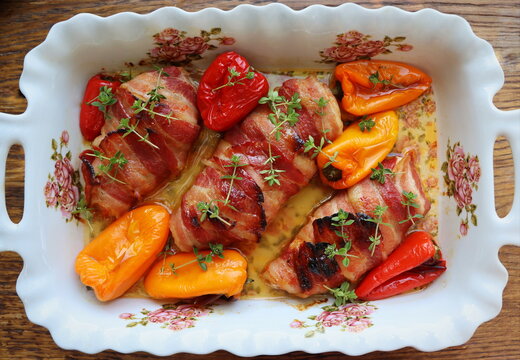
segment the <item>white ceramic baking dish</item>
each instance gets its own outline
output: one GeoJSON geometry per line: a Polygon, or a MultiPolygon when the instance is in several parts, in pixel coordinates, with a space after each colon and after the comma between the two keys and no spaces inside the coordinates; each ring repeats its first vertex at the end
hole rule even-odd
{"type": "Polygon", "coordinates": [[[411,346],[424,351],[432,351],[466,342],[480,324],[496,316],[500,312],[502,291],[507,281],[507,272],[498,260],[498,249],[505,244],[519,244],[520,222],[520,111],[503,112],[496,109],[491,100],[503,84],[504,76],[491,46],[474,35],[465,19],[428,9],[410,13],[390,6],[371,11],[350,3],[338,7],[312,6],[297,12],[278,3],[262,7],[243,5],[227,12],[212,8],[193,13],[174,8],[163,8],[149,14],[122,13],[105,18],[83,13],[52,27],[46,40],[27,54],[19,87],[28,100],[28,110],[21,115],[0,114],[0,251],[14,250],[24,258],[24,267],[17,283],[17,290],[31,322],[47,327],[60,347],[91,353],[112,349],[122,352],[144,351],[164,355],[180,352],[205,353],[223,349],[239,355],[278,354],[298,350],[310,352],[338,351],[352,355],[411,346]],[[244,300],[206,310],[179,307],[161,308],[161,303],[143,298],[124,298],[105,304],[98,303],[77,279],[73,267],[75,257],[83,245],[84,228],[75,221],[64,221],[78,196],[66,153],[71,151],[72,167],[79,167],[77,156],[83,147],[77,119],[84,86],[88,78],[102,69],[120,69],[126,61],[139,62],[155,45],[153,35],[167,28],[175,28],[187,33],[170,33],[173,46],[152,49],[152,56],[175,56],[202,68],[221,51],[236,50],[261,69],[300,68],[333,68],[333,62],[365,56],[402,61],[418,66],[432,76],[437,105],[439,161],[447,163],[439,174],[442,195],[439,201],[439,240],[450,267],[442,278],[424,291],[336,311],[324,311],[317,305],[301,311],[283,301],[269,300],[244,300]],[[515,165],[515,197],[510,215],[499,219],[494,209],[492,158],[495,137],[505,135],[512,145],[515,165]],[[4,204],[4,171],[6,154],[11,145],[19,143],[24,147],[26,159],[24,216],[19,224],[10,223],[4,204]]]}

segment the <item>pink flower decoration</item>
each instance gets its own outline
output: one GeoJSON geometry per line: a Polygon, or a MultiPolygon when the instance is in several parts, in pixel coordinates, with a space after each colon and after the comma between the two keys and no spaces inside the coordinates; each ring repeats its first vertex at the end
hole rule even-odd
{"type": "Polygon", "coordinates": [[[398,45],[396,49],[399,51],[408,52],[406,51],[411,51],[413,48],[413,46],[408,44],[400,44],[402,45],[398,45]]]}
{"type": "Polygon", "coordinates": [[[302,321],[295,319],[294,321],[293,319],[293,323],[292,321],[289,326],[292,328],[301,328],[305,325],[304,324],[302,321]]]}
{"type": "Polygon", "coordinates": [[[62,215],[68,219],[72,218],[72,212],[76,209],[77,203],[79,199],[79,191],[78,187],[74,185],[70,185],[70,187],[66,188],[62,188],[58,198],[58,202],[59,202],[62,215]]]}
{"type": "Polygon", "coordinates": [[[191,327],[194,327],[194,320],[183,318],[185,319],[177,320],[176,320],[170,323],[170,324],[168,327],[168,329],[176,331],[191,327]]]}
{"type": "Polygon", "coordinates": [[[434,141],[430,146],[429,150],[428,151],[428,156],[432,157],[433,158],[437,157],[437,151],[438,145],[437,141],[434,141]]]}
{"type": "Polygon", "coordinates": [[[470,205],[472,202],[472,189],[469,182],[465,177],[462,176],[457,178],[455,182],[455,188],[454,197],[456,201],[459,208],[463,208],[467,205],[470,205]]]}
{"type": "Polygon", "coordinates": [[[324,50],[322,56],[329,58],[337,62],[347,62],[355,60],[357,56],[352,48],[345,46],[334,46],[336,47],[331,47],[324,50]]]}
{"type": "Polygon", "coordinates": [[[48,181],[47,182],[44,188],[44,193],[46,200],[46,205],[51,207],[55,207],[58,204],[59,187],[56,181],[48,181]]]}
{"type": "Polygon", "coordinates": [[[225,37],[221,39],[219,44],[222,45],[233,45],[235,43],[235,39],[231,37],[225,37]]]}
{"type": "Polygon", "coordinates": [[[209,48],[209,46],[206,42],[202,37],[188,37],[182,41],[179,45],[179,49],[182,54],[189,55],[201,54],[209,48]]]}
{"type": "Polygon", "coordinates": [[[209,314],[210,312],[208,309],[189,304],[185,304],[183,305],[179,305],[177,309],[177,310],[181,316],[188,317],[196,317],[205,316],[209,314]]]}
{"type": "Polygon", "coordinates": [[[477,183],[479,180],[481,175],[481,171],[478,158],[477,156],[471,156],[468,162],[468,180],[472,183],[477,183]]]}
{"type": "Polygon", "coordinates": [[[322,322],[323,326],[328,327],[336,326],[341,324],[342,323],[346,320],[348,316],[344,312],[340,311],[333,311],[331,312],[325,311],[318,315],[315,320],[318,321],[322,322]]]}
{"type": "Polygon", "coordinates": [[[131,313],[123,313],[119,315],[119,318],[121,319],[128,320],[126,319],[130,319],[135,315],[131,313]]]}
{"type": "Polygon", "coordinates": [[[159,323],[163,323],[172,319],[175,318],[182,317],[177,309],[166,309],[160,308],[148,314],[148,319],[150,322],[159,323]]]}
{"type": "Polygon", "coordinates": [[[465,222],[461,222],[459,230],[461,235],[463,236],[467,235],[468,231],[468,224],[465,222]]]}
{"type": "Polygon", "coordinates": [[[454,150],[448,163],[448,178],[453,181],[457,181],[458,178],[463,177],[465,171],[467,166],[464,153],[463,148],[459,146],[455,146],[454,150]]]}
{"type": "Polygon", "coordinates": [[[58,184],[62,188],[69,188],[72,183],[72,174],[75,172],[70,161],[66,156],[61,160],[56,160],[55,166],[54,175],[58,184]]]}
{"type": "Polygon", "coordinates": [[[374,312],[374,308],[371,306],[362,305],[358,304],[349,304],[342,307],[341,310],[342,311],[347,315],[351,317],[358,316],[366,316],[371,314],[374,312]]]}
{"type": "Polygon", "coordinates": [[[371,320],[367,318],[352,318],[354,319],[347,320],[345,324],[346,325],[345,329],[350,332],[359,332],[371,326],[372,324],[371,320]]]}
{"type": "Polygon", "coordinates": [[[61,135],[60,139],[61,143],[64,143],[62,144],[67,145],[69,140],[69,133],[65,130],[64,130],[61,135]]]}
{"type": "Polygon", "coordinates": [[[355,54],[358,58],[361,57],[373,57],[382,53],[385,49],[385,47],[383,41],[377,40],[378,41],[374,41],[370,40],[372,41],[367,41],[354,48],[355,54]]]}
{"type": "Polygon", "coordinates": [[[364,36],[363,34],[357,31],[350,31],[345,33],[337,35],[336,43],[339,45],[348,45],[353,46],[361,44],[364,36]]]}
{"type": "Polygon", "coordinates": [[[181,34],[180,34],[179,30],[171,28],[168,28],[153,36],[156,43],[161,45],[168,44],[168,45],[177,44],[182,40],[181,34]]]}
{"type": "Polygon", "coordinates": [[[150,56],[153,58],[162,59],[175,62],[178,62],[186,60],[186,55],[182,54],[178,46],[176,45],[174,46],[165,46],[153,48],[150,53],[150,56]]]}
{"type": "Polygon", "coordinates": [[[434,188],[438,186],[438,178],[434,176],[431,176],[426,179],[426,185],[430,188],[434,188]]]}

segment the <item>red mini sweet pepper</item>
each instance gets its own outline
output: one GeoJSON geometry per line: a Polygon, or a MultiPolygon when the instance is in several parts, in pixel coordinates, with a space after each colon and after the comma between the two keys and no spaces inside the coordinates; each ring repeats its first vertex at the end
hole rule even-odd
{"type": "Polygon", "coordinates": [[[363,300],[372,301],[386,298],[406,292],[434,281],[437,278],[446,270],[446,260],[438,260],[430,264],[424,264],[398,275],[378,286],[369,293],[363,297],[363,300]]]}
{"type": "Polygon", "coordinates": [[[211,64],[203,75],[199,85],[197,96],[197,104],[206,127],[216,131],[223,131],[227,130],[244,118],[257,106],[259,99],[267,94],[269,87],[266,77],[252,68],[245,58],[234,52],[226,52],[218,56],[211,64]]]}
{"type": "Polygon", "coordinates": [[[369,272],[363,280],[358,286],[355,291],[358,298],[365,300],[374,300],[389,297],[428,283],[435,279],[446,270],[446,264],[444,260],[440,261],[432,266],[427,263],[436,254],[436,248],[430,234],[424,231],[416,231],[408,235],[400,246],[393,252],[389,256],[384,262],[369,272]]]}
{"type": "Polygon", "coordinates": [[[80,129],[83,136],[86,140],[91,141],[95,139],[101,132],[101,130],[105,122],[104,113],[99,108],[92,104],[92,103],[96,101],[100,93],[101,88],[105,86],[111,89],[112,93],[122,84],[119,81],[111,80],[102,76],[101,74],[95,75],[88,81],[81,106],[80,115],[80,129]]]}

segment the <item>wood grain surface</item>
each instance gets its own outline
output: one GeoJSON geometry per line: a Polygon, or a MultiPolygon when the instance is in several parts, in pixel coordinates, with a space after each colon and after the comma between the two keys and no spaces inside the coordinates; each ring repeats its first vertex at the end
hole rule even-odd
{"type": "MultiPolygon", "coordinates": [[[[266,4],[268,1],[244,1],[230,0],[200,1],[77,0],[73,1],[23,1],[0,1],[0,111],[15,114],[24,112],[26,103],[18,87],[24,56],[31,49],[43,41],[49,29],[54,23],[65,20],[80,12],[88,12],[103,16],[123,11],[146,13],[163,6],[177,6],[194,12],[208,6],[229,9],[241,3],[266,4]]],[[[449,1],[410,1],[358,1],[360,5],[372,8],[388,5],[394,5],[412,11],[427,7],[462,16],[468,20],[478,36],[487,40],[493,45],[506,76],[506,82],[495,98],[496,105],[503,110],[520,108],[520,7],[517,0],[449,1]]],[[[428,354],[409,348],[389,353],[377,352],[353,358],[366,359],[520,359],[520,251],[519,247],[505,246],[500,250],[500,258],[510,274],[509,281],[503,295],[503,309],[498,317],[480,326],[470,341],[463,345],[428,354]]],[[[28,321],[22,304],[15,292],[16,279],[22,268],[22,260],[16,253],[0,253],[0,359],[148,359],[157,357],[142,353],[123,355],[110,351],[88,356],[79,352],[62,350],[56,346],[47,330],[28,321]]],[[[513,176],[511,152],[505,140],[500,138],[495,147],[495,165],[496,205],[498,214],[504,216],[510,209],[513,196],[513,176]]],[[[21,148],[15,146],[11,152],[7,165],[6,195],[10,214],[14,220],[19,221],[23,210],[23,154],[21,148]]],[[[260,356],[255,359],[345,359],[349,357],[336,353],[313,355],[301,352],[279,356],[260,356]]],[[[240,358],[223,351],[219,351],[205,356],[180,354],[170,357],[176,359],[236,359],[240,358]]],[[[312,5],[312,1],[282,1],[296,10],[312,5]]],[[[326,5],[340,5],[342,1],[321,1],[326,5]]]]}

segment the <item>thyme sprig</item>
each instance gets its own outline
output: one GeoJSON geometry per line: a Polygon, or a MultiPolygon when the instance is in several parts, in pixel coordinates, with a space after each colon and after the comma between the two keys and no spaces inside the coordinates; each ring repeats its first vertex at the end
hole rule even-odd
{"type": "Polygon", "coordinates": [[[276,169],[274,168],[274,164],[275,160],[281,156],[279,155],[273,156],[272,153],[271,145],[269,142],[268,145],[269,156],[264,163],[264,165],[268,165],[271,167],[268,169],[260,171],[260,174],[264,174],[268,175],[263,178],[265,182],[266,182],[271,186],[276,185],[280,185],[280,182],[278,178],[280,173],[282,173],[286,171],[284,170],[276,169]]]}
{"type": "MultiPolygon", "coordinates": [[[[283,96],[279,95],[278,91],[274,90],[270,90],[267,97],[261,97],[258,104],[268,104],[271,112],[268,116],[269,121],[274,125],[274,129],[270,132],[270,136],[274,133],[276,141],[280,140],[282,133],[282,126],[287,123],[290,126],[295,126],[299,119],[299,115],[296,111],[296,109],[301,109],[301,100],[298,93],[293,94],[290,100],[288,100],[283,96]]],[[[259,173],[266,174],[263,181],[268,182],[269,186],[280,185],[279,174],[285,172],[285,170],[275,169],[274,164],[279,155],[275,156],[272,155],[272,150],[271,143],[269,141],[268,146],[269,156],[263,165],[269,165],[269,169],[263,170],[259,173]]]]}
{"type": "Polygon", "coordinates": [[[91,222],[93,219],[93,215],[92,208],[89,208],[87,204],[86,200],[83,194],[82,194],[78,202],[77,203],[75,210],[72,211],[72,214],[77,215],[86,221],[89,227],[91,232],[93,231],[93,227],[91,222]]]}
{"type": "Polygon", "coordinates": [[[287,123],[291,126],[295,126],[299,119],[300,114],[296,112],[297,109],[301,109],[301,100],[298,93],[293,94],[290,100],[287,100],[284,96],[280,95],[277,90],[270,90],[267,97],[261,97],[258,104],[267,104],[272,112],[268,115],[268,119],[276,127],[270,132],[271,136],[274,132],[276,140],[281,139],[281,129],[283,125],[287,123]]]}
{"type": "Polygon", "coordinates": [[[98,170],[114,181],[119,183],[126,184],[125,182],[120,180],[116,178],[117,172],[125,166],[128,162],[124,155],[121,151],[117,151],[111,158],[104,156],[99,150],[94,150],[93,153],[86,154],[92,156],[93,156],[103,161],[104,160],[109,162],[106,164],[102,162],[98,167],[98,170]],[[114,175],[109,174],[113,169],[114,175]]]}
{"type": "Polygon", "coordinates": [[[369,81],[373,84],[374,88],[377,84],[381,84],[384,86],[391,86],[397,88],[403,88],[403,86],[399,84],[393,83],[392,81],[393,75],[389,80],[385,79],[380,79],[380,75],[378,69],[377,71],[369,76],[369,81]]]}
{"type": "Polygon", "coordinates": [[[214,257],[224,258],[223,249],[223,244],[215,244],[209,243],[210,252],[206,255],[200,254],[198,248],[194,246],[193,249],[196,259],[192,260],[177,266],[173,263],[169,264],[170,269],[173,274],[177,275],[177,272],[179,269],[191,264],[197,262],[203,271],[207,271],[207,264],[213,261],[214,257]]]}
{"type": "Polygon", "coordinates": [[[333,257],[338,256],[343,257],[342,264],[346,267],[350,266],[349,265],[350,261],[349,257],[353,257],[357,258],[357,256],[347,253],[351,250],[352,242],[350,241],[345,241],[345,245],[341,248],[337,249],[336,244],[329,244],[325,249],[325,255],[330,259],[335,258],[333,257]]]}
{"type": "Polygon", "coordinates": [[[228,73],[229,71],[228,79],[227,83],[224,84],[213,89],[211,90],[214,92],[219,90],[225,87],[232,86],[239,84],[243,85],[245,83],[241,82],[246,79],[253,79],[255,74],[254,71],[252,71],[251,67],[248,67],[246,75],[240,78],[238,78],[240,75],[240,73],[236,71],[236,67],[228,67],[228,73]]]}
{"type": "Polygon", "coordinates": [[[321,153],[329,159],[329,161],[325,164],[323,168],[326,168],[331,165],[335,162],[339,152],[337,151],[331,156],[323,151],[323,147],[325,144],[325,138],[323,137],[321,138],[319,146],[318,144],[317,146],[314,139],[310,134],[307,140],[304,144],[304,153],[306,153],[312,150],[313,150],[313,152],[311,156],[311,159],[313,159],[321,153]]]}
{"type": "Polygon", "coordinates": [[[167,98],[158,91],[165,88],[159,84],[162,76],[170,77],[170,76],[164,69],[159,67],[155,67],[158,74],[157,80],[154,88],[152,88],[147,94],[149,98],[145,101],[138,99],[135,100],[131,107],[134,111],[134,114],[137,114],[143,111],[149,113],[153,120],[157,116],[161,116],[165,118],[170,122],[173,120],[180,120],[173,116],[173,110],[168,114],[159,113],[154,110],[158,103],[159,104],[161,100],[167,98]]]}
{"type": "Polygon", "coordinates": [[[347,281],[344,281],[338,288],[332,289],[326,286],[323,286],[328,289],[335,298],[334,305],[339,307],[348,304],[346,303],[354,302],[352,301],[358,298],[354,290],[349,290],[351,284],[347,281]]]}
{"type": "Polygon", "coordinates": [[[339,256],[343,257],[342,264],[346,267],[348,266],[350,261],[349,257],[358,257],[347,252],[351,249],[352,244],[349,240],[349,236],[345,232],[345,227],[350,225],[355,221],[352,219],[348,219],[350,214],[342,209],[339,209],[337,214],[331,218],[331,222],[332,226],[339,227],[339,230],[334,230],[335,234],[344,240],[345,244],[342,248],[337,249],[335,244],[329,244],[325,249],[325,255],[331,259],[335,256],[339,256]]]}
{"type": "Polygon", "coordinates": [[[165,272],[165,267],[166,257],[169,255],[174,255],[176,252],[174,248],[173,247],[173,238],[169,237],[163,250],[157,255],[163,257],[162,265],[160,269],[160,275],[167,275],[169,274],[165,272]]]}
{"type": "Polygon", "coordinates": [[[339,230],[335,230],[335,234],[340,237],[345,241],[347,241],[349,237],[348,236],[344,231],[344,227],[350,225],[354,223],[354,219],[349,219],[349,213],[343,210],[344,209],[339,209],[336,215],[331,218],[333,226],[338,227],[341,229],[339,230]]]}
{"type": "Polygon", "coordinates": [[[106,86],[102,86],[99,90],[99,95],[94,98],[86,103],[95,106],[103,113],[105,117],[109,117],[107,110],[107,106],[115,104],[117,100],[112,92],[112,88],[106,86]]]}
{"type": "Polygon", "coordinates": [[[322,110],[326,107],[330,100],[326,100],[325,98],[321,97],[318,99],[313,99],[313,103],[314,102],[319,106],[320,110],[316,110],[315,113],[320,116],[324,116],[326,113],[322,110]]]}
{"type": "Polygon", "coordinates": [[[143,136],[136,130],[138,126],[139,122],[139,120],[138,119],[134,125],[130,125],[130,119],[128,118],[122,118],[118,127],[118,129],[123,129],[126,131],[123,135],[124,138],[132,133],[136,134],[139,138],[138,142],[139,141],[145,142],[147,144],[156,149],[160,148],[149,140],[149,134],[147,133],[143,136]]]}
{"type": "Polygon", "coordinates": [[[371,254],[373,257],[376,248],[381,242],[381,235],[379,231],[380,225],[384,225],[392,227],[392,225],[388,223],[383,222],[382,218],[384,214],[387,210],[388,206],[377,205],[373,213],[375,217],[371,218],[365,219],[365,221],[372,222],[376,224],[375,232],[373,236],[369,236],[369,240],[371,243],[369,246],[369,250],[371,250],[371,254]]]}
{"type": "Polygon", "coordinates": [[[197,204],[197,208],[201,213],[200,222],[204,222],[208,217],[211,219],[217,219],[227,226],[231,226],[231,223],[226,220],[220,216],[220,207],[215,203],[223,200],[214,199],[209,202],[202,201],[197,204]]]}
{"type": "Polygon", "coordinates": [[[231,226],[231,224],[220,216],[220,208],[217,203],[221,203],[226,206],[238,212],[236,208],[230,204],[230,197],[232,192],[234,181],[239,181],[243,179],[243,178],[237,175],[237,169],[244,166],[248,165],[240,162],[241,158],[237,155],[233,155],[231,158],[231,163],[227,165],[224,165],[224,167],[232,167],[233,169],[232,175],[224,175],[220,178],[230,180],[229,188],[225,199],[212,199],[209,203],[205,202],[199,202],[197,205],[198,210],[201,211],[201,215],[200,220],[201,222],[205,221],[207,217],[211,218],[215,218],[219,220],[227,226],[231,226]]]}
{"type": "Polygon", "coordinates": [[[396,176],[394,175],[397,174],[390,169],[386,168],[385,168],[381,162],[379,162],[376,168],[371,168],[372,173],[370,177],[371,180],[375,180],[379,182],[380,184],[384,184],[386,180],[386,175],[396,176]]]}
{"type": "Polygon", "coordinates": [[[375,120],[374,122],[373,118],[367,118],[366,114],[365,116],[362,117],[362,118],[358,125],[361,131],[362,132],[366,132],[364,131],[370,132],[373,127],[375,126],[375,120]]]}
{"type": "Polygon", "coordinates": [[[407,210],[407,215],[408,215],[407,219],[400,221],[399,220],[399,224],[406,223],[404,222],[411,221],[414,226],[415,224],[414,219],[418,219],[423,218],[423,215],[419,214],[417,214],[411,215],[411,208],[419,208],[419,204],[413,200],[417,199],[417,195],[412,192],[408,192],[404,191],[402,193],[404,200],[400,203],[405,206],[406,206],[407,210]]]}
{"type": "Polygon", "coordinates": [[[229,207],[229,200],[232,190],[233,186],[233,182],[236,180],[238,181],[243,179],[243,178],[236,175],[237,169],[240,167],[246,166],[247,164],[240,163],[240,159],[241,160],[239,156],[234,154],[231,158],[231,164],[227,165],[224,165],[224,167],[232,167],[233,171],[232,175],[225,175],[220,178],[222,179],[226,179],[230,180],[230,183],[228,191],[226,198],[223,202],[224,205],[228,205],[229,207]]]}

